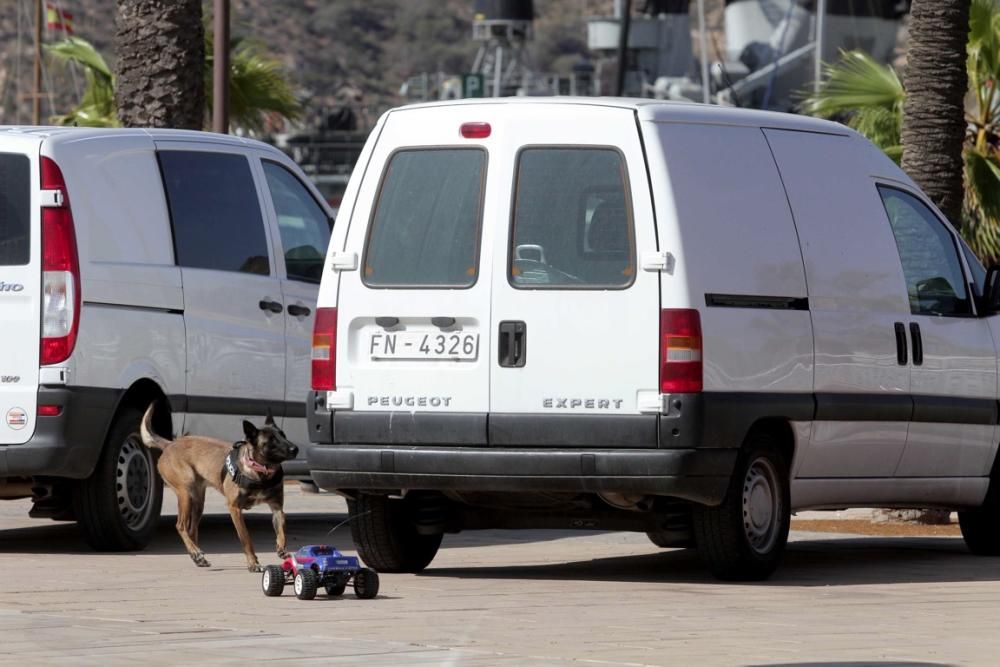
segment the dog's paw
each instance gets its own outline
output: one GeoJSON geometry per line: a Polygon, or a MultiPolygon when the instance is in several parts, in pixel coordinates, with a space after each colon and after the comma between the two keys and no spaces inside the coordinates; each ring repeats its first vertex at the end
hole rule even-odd
{"type": "Polygon", "coordinates": [[[286,549],[280,549],[276,551],[278,558],[283,560],[287,558],[290,554],[289,553],[286,549]]]}
{"type": "Polygon", "coordinates": [[[210,567],[211,565],[207,560],[203,552],[197,552],[190,555],[194,563],[199,567],[210,567]]]}
{"type": "Polygon", "coordinates": [[[254,573],[258,573],[262,571],[262,569],[259,563],[248,564],[247,571],[254,573]]]}

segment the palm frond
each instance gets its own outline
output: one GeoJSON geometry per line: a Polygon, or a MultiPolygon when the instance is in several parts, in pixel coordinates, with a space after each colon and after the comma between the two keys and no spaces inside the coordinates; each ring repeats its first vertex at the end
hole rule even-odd
{"type": "Polygon", "coordinates": [[[108,127],[117,125],[117,121],[114,94],[114,77],[104,58],[89,42],[81,38],[71,36],[60,42],[45,45],[45,49],[55,60],[68,66],[77,65],[83,70],[86,81],[86,86],[79,106],[67,114],[54,116],[52,122],[62,125],[75,125],[95,127],[108,127]]]}
{"type": "Polygon", "coordinates": [[[866,53],[859,51],[850,51],[841,53],[841,59],[836,63],[824,65],[824,80],[819,91],[805,98],[802,108],[805,114],[828,118],[843,114],[850,114],[864,108],[877,107],[888,110],[901,109],[905,94],[903,86],[895,70],[890,66],[881,65],[866,53]]]}
{"type": "Polygon", "coordinates": [[[902,114],[899,109],[888,109],[878,106],[860,108],[848,118],[848,125],[887,152],[894,147],[898,147],[900,155],[902,151],[901,143],[902,121],[902,114]]]}
{"type": "Polygon", "coordinates": [[[964,151],[966,192],[966,197],[970,207],[976,212],[987,218],[1000,222],[1000,166],[995,155],[968,145],[964,151]]]}

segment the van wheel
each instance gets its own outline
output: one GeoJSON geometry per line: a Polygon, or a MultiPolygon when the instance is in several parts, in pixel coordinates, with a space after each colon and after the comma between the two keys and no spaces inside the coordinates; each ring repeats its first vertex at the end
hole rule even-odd
{"type": "Polygon", "coordinates": [[[959,523],[964,540],[971,553],[982,556],[1000,556],[1000,457],[994,467],[989,489],[983,505],[975,509],[958,512],[959,523]]]}
{"type": "Polygon", "coordinates": [[[141,411],[134,407],[123,407],[113,422],[96,467],[90,477],[78,483],[76,488],[77,518],[85,540],[94,549],[100,551],[125,551],[142,549],[148,544],[157,525],[160,514],[163,488],[150,451],[136,435],[142,415],[141,411]]]}
{"type": "Polygon", "coordinates": [[[400,572],[415,573],[424,570],[434,558],[442,541],[442,534],[420,535],[407,515],[406,501],[379,496],[360,494],[357,499],[348,501],[352,538],[360,556],[368,566],[379,572],[400,572]]]}
{"type": "Polygon", "coordinates": [[[701,556],[714,576],[720,579],[753,581],[766,579],[777,568],[786,546],[790,523],[790,505],[788,465],[781,453],[775,438],[764,432],[751,435],[741,451],[726,496],[721,505],[716,507],[696,506],[693,512],[695,540],[701,556]]]}

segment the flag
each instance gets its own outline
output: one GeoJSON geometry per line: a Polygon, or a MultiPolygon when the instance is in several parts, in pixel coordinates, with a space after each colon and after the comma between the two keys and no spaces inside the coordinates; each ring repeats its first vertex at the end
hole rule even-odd
{"type": "Polygon", "coordinates": [[[50,4],[46,4],[47,14],[47,29],[54,31],[62,31],[68,34],[73,34],[73,14],[50,4]]]}

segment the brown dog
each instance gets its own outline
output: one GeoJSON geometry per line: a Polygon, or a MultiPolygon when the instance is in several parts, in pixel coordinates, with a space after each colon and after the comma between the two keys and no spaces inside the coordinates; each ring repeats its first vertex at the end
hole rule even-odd
{"type": "Polygon", "coordinates": [[[204,507],[205,491],[210,485],[224,496],[247,560],[248,570],[257,572],[260,568],[243,516],[243,510],[265,502],[270,507],[276,536],[276,552],[282,558],[286,556],[285,523],[281,462],[295,457],[299,451],[276,426],[269,410],[264,426],[260,430],[248,421],[243,422],[245,440],[232,444],[212,438],[196,436],[184,436],[171,441],[156,435],[151,426],[153,405],[149,405],[140,427],[141,440],[146,446],[161,451],[157,467],[165,483],[175,492],[178,502],[177,530],[195,564],[200,567],[210,566],[198,544],[198,528],[204,507]]]}

